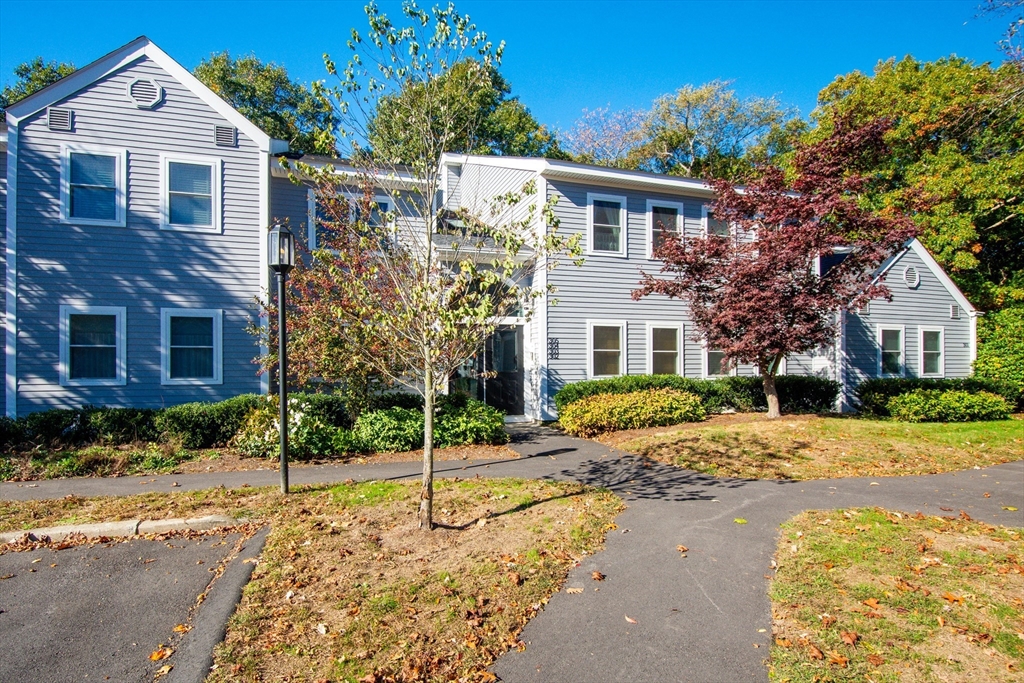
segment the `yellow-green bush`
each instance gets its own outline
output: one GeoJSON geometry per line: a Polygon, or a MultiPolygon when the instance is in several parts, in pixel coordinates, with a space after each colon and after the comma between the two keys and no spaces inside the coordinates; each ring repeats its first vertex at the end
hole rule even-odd
{"type": "Polygon", "coordinates": [[[651,389],[621,394],[598,394],[581,399],[566,406],[560,411],[560,423],[567,432],[576,436],[589,437],[610,431],[672,425],[687,422],[702,421],[707,415],[700,398],[692,393],[668,389],[651,389]]]}

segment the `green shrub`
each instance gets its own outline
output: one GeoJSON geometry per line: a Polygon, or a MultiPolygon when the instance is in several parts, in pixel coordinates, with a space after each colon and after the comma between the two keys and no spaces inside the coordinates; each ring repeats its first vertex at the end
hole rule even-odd
{"type": "Polygon", "coordinates": [[[87,441],[92,437],[83,421],[83,411],[79,409],[50,409],[31,413],[18,420],[22,423],[25,439],[37,445],[49,447],[74,446],[87,441]]]}
{"type": "Polygon", "coordinates": [[[154,409],[87,407],[83,409],[83,419],[88,432],[88,440],[113,445],[129,444],[137,441],[150,442],[158,440],[159,434],[155,422],[158,411],[154,409]]]}
{"type": "Polygon", "coordinates": [[[156,419],[156,427],[159,432],[180,440],[184,447],[194,449],[226,446],[240,429],[250,412],[266,402],[268,398],[253,394],[244,394],[223,401],[214,403],[204,402],[188,403],[170,407],[161,411],[156,419]]]}
{"type": "Polygon", "coordinates": [[[313,417],[317,418],[325,424],[336,427],[350,428],[352,423],[349,413],[346,408],[345,398],[338,394],[320,394],[310,393],[308,394],[294,394],[294,396],[302,396],[305,401],[305,410],[313,417]]]}
{"type": "Polygon", "coordinates": [[[1016,411],[1024,411],[1024,306],[1019,305],[983,315],[979,320],[978,331],[978,353],[974,365],[974,372],[977,377],[997,382],[1008,386],[1015,390],[1013,396],[1003,392],[997,392],[1014,403],[1016,411]]]}
{"type": "Polygon", "coordinates": [[[891,414],[888,405],[892,398],[919,390],[934,391],[958,391],[972,393],[984,391],[1000,395],[1014,405],[1017,393],[1016,387],[1008,383],[979,377],[967,378],[879,378],[866,380],[858,385],[855,392],[858,410],[865,415],[879,417],[887,417],[891,414]]]}
{"type": "Polygon", "coordinates": [[[509,437],[504,427],[504,413],[481,402],[467,398],[462,407],[455,407],[456,401],[448,401],[435,419],[435,444],[438,448],[472,444],[490,444],[495,445],[507,443],[509,437]]]}
{"type": "MultiPolygon", "coordinates": [[[[324,409],[334,404],[315,399],[316,394],[296,394],[288,398],[288,421],[289,457],[297,459],[328,456],[337,454],[337,433],[345,429],[326,422],[322,415],[337,415],[324,409]]],[[[244,455],[251,457],[274,457],[279,455],[280,434],[278,400],[276,396],[262,398],[258,407],[250,411],[230,443],[244,455]]]]}
{"type": "MultiPolygon", "coordinates": [[[[718,412],[729,409],[744,411],[767,410],[767,402],[760,377],[727,377],[716,379],[701,379],[670,375],[626,375],[609,379],[581,381],[565,386],[555,394],[554,399],[560,414],[565,407],[586,397],[602,394],[620,394],[651,389],[670,389],[691,393],[700,397],[707,411],[718,412]]],[[[776,385],[780,400],[780,410],[790,413],[832,412],[840,390],[838,382],[813,376],[781,375],[776,377],[776,385]]]]}
{"type": "Polygon", "coordinates": [[[601,394],[587,397],[566,405],[560,412],[560,423],[567,432],[576,436],[589,437],[608,431],[663,426],[703,420],[707,414],[699,396],[692,393],[668,389],[649,389],[641,391],[619,394],[601,394]]]}
{"type": "Polygon", "coordinates": [[[0,453],[6,452],[22,443],[25,438],[25,429],[22,421],[12,419],[6,416],[0,416],[0,453]]]}
{"type": "Polygon", "coordinates": [[[359,416],[353,428],[353,437],[364,451],[382,453],[407,451],[423,447],[423,438],[424,421],[422,412],[398,407],[366,412],[359,416]]]}
{"type": "Polygon", "coordinates": [[[938,390],[919,389],[890,398],[886,407],[894,419],[906,422],[966,422],[986,420],[1000,420],[1009,418],[1011,406],[1002,396],[987,391],[971,392],[956,390],[942,391],[938,390]]]}
{"type": "Polygon", "coordinates": [[[424,400],[422,396],[416,393],[402,392],[389,392],[373,396],[369,399],[367,412],[390,409],[388,408],[402,408],[408,410],[417,410],[422,412],[424,404],[424,400]]]}

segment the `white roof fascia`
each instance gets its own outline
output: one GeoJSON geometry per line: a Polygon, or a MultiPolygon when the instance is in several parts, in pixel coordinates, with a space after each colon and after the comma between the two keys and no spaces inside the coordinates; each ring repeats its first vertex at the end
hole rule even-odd
{"type": "MultiPolygon", "coordinates": [[[[301,163],[319,170],[331,165],[336,175],[357,175],[363,172],[342,160],[335,162],[317,160],[313,161],[303,161],[301,158],[293,161],[289,159],[290,169],[283,167],[279,159],[275,159],[271,166],[271,172],[274,177],[290,178],[292,174],[303,176],[294,167],[296,163],[301,163]]],[[[377,173],[373,176],[404,185],[413,186],[421,182],[411,174],[387,174],[377,173]]]]}
{"type": "Polygon", "coordinates": [[[9,124],[16,126],[24,119],[55,103],[67,98],[88,85],[118,70],[143,56],[149,57],[175,79],[256,143],[262,152],[281,153],[287,150],[287,142],[274,140],[227,103],[147,38],[142,36],[8,108],[6,114],[9,124]]]}
{"type": "Polygon", "coordinates": [[[914,237],[909,244],[909,249],[919,256],[925,264],[929,270],[947,290],[956,301],[961,308],[971,314],[977,313],[977,309],[971,304],[947,274],[941,266],[918,239],[914,237]]]}

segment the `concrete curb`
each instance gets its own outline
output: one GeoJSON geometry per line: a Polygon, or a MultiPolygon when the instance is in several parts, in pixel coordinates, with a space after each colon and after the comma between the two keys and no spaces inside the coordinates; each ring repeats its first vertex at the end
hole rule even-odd
{"type": "Polygon", "coordinates": [[[27,535],[30,540],[38,540],[47,537],[52,541],[60,541],[72,534],[82,534],[89,538],[102,537],[124,537],[184,530],[201,531],[237,525],[243,521],[223,515],[211,515],[198,518],[180,518],[156,520],[129,520],[113,522],[59,526],[21,531],[6,532],[0,533],[0,544],[16,542],[27,535]]]}

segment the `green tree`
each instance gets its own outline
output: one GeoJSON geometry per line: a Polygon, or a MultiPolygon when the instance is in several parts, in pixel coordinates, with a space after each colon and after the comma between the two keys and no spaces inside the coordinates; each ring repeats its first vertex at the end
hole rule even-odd
{"type": "Polygon", "coordinates": [[[485,65],[473,59],[464,59],[442,72],[432,76],[434,82],[407,80],[398,91],[380,98],[368,124],[368,142],[375,156],[388,163],[412,163],[425,155],[421,136],[409,127],[402,113],[409,109],[423,106],[425,99],[435,96],[439,91],[444,99],[458,103],[455,107],[456,117],[438,116],[432,125],[438,128],[451,127],[449,131],[437,130],[435,136],[450,137],[447,147],[449,152],[493,155],[564,158],[556,139],[532,115],[517,97],[511,97],[511,87],[499,72],[495,64],[485,65]]]}
{"type": "Polygon", "coordinates": [[[982,316],[979,321],[978,332],[979,349],[974,369],[976,375],[983,377],[1013,384],[1018,389],[1017,406],[1024,404],[1024,306],[1014,306],[982,316]]]}
{"type": "Polygon", "coordinates": [[[739,180],[745,178],[756,164],[765,164],[791,150],[792,145],[805,126],[792,109],[784,107],[775,97],[739,98],[728,82],[718,80],[699,86],[685,85],[673,93],[658,97],[648,111],[609,112],[602,109],[586,112],[566,136],[568,148],[578,161],[665,174],[714,179],[739,180]]]}
{"type": "Polygon", "coordinates": [[[848,117],[856,124],[882,117],[893,122],[887,138],[892,153],[876,160],[875,181],[865,197],[880,209],[902,210],[915,218],[922,240],[964,292],[980,308],[991,309],[1024,299],[1024,118],[1022,72],[1016,65],[979,65],[955,56],[927,63],[910,58],[880,62],[871,76],[857,71],[837,78],[819,94],[819,108],[811,115],[815,125],[806,137],[811,141],[830,136],[834,119],[848,117]]]}
{"type": "Polygon", "coordinates": [[[4,110],[11,105],[74,72],[77,68],[71,63],[59,62],[55,61],[45,62],[42,57],[38,57],[19,65],[13,71],[17,79],[13,85],[5,85],[0,93],[0,111],[4,110]]]}
{"type": "Polygon", "coordinates": [[[272,62],[264,63],[253,54],[234,58],[227,52],[212,54],[193,70],[196,77],[266,133],[277,139],[287,140],[292,150],[333,156],[337,154],[335,133],[336,119],[331,102],[316,88],[309,88],[290,79],[285,68],[272,62]]]}

